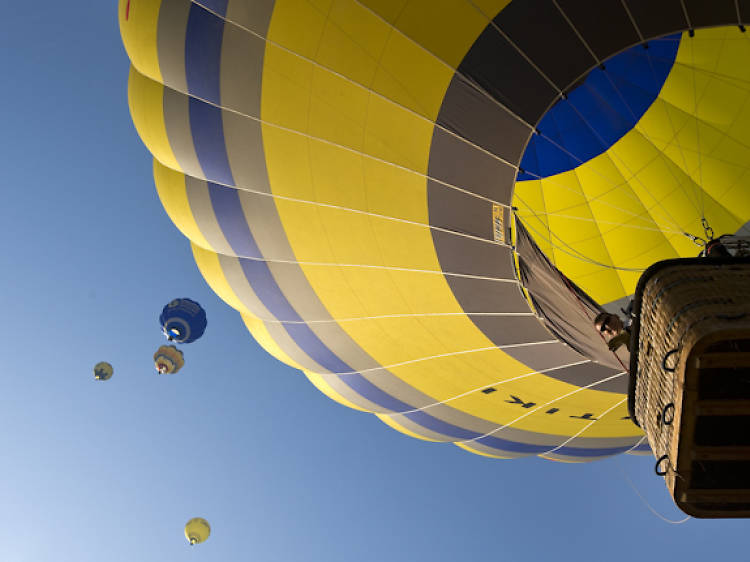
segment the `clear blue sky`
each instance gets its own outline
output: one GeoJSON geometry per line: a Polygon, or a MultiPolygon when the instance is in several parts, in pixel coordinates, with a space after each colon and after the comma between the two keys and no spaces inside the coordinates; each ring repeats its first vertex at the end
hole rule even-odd
{"type": "Polygon", "coordinates": [[[271,359],[249,336],[238,314],[213,295],[197,271],[188,244],[167,218],[158,200],[151,175],[151,159],[132,126],[127,107],[128,61],[118,35],[115,1],[6,3],[0,22],[0,61],[3,68],[1,154],[4,173],[0,210],[1,280],[0,367],[0,558],[3,562],[240,561],[564,560],[701,560],[721,555],[724,560],[748,560],[748,521],[691,521],[679,526],[665,524],[649,512],[624,479],[626,473],[655,508],[672,519],[680,519],[661,480],[652,474],[653,457],[619,457],[582,466],[536,460],[496,461],[469,454],[451,445],[421,442],[391,430],[372,416],[343,408],[322,395],[298,372],[271,359]],[[201,341],[184,348],[188,365],[175,377],[157,377],[150,356],[163,341],[156,322],[162,304],[179,295],[199,300],[208,311],[209,327],[201,341]],[[184,523],[193,516],[205,516],[214,527],[210,541],[191,550],[181,533],[184,523]],[[94,382],[90,368],[100,359],[113,363],[116,376],[107,383],[94,382]]]}

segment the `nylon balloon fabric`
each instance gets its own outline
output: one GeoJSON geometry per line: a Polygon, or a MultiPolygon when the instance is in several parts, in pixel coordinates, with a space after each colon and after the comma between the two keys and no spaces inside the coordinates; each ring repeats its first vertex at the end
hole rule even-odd
{"type": "Polygon", "coordinates": [[[747,44],[737,27],[735,2],[717,2],[710,10],[688,2],[687,14],[679,3],[476,0],[120,0],[120,31],[130,59],[129,104],[135,127],[154,158],[154,182],[169,217],[191,242],[196,263],[213,290],[241,314],[253,337],[278,360],[301,370],[318,389],[339,403],[374,414],[391,427],[419,439],[451,443],[479,455],[506,458],[534,455],[567,462],[591,461],[624,452],[648,452],[640,430],[627,418],[627,373],[607,349],[589,318],[599,303],[613,305],[632,291],[639,271],[660,258],[698,253],[680,232],[701,223],[701,208],[718,230],[736,231],[749,216],[742,180],[747,160],[742,140],[747,69],[740,65],[747,44]],[[565,310],[575,310],[579,320],[559,330],[552,319],[566,317],[565,310]],[[526,237],[527,256],[514,251],[518,236],[526,237]],[[696,27],[694,39],[682,32],[696,27]]]}

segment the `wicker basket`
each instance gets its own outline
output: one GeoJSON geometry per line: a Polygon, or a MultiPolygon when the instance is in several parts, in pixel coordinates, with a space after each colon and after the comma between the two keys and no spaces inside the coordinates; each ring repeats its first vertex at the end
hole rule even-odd
{"type": "Polygon", "coordinates": [[[676,503],[684,512],[697,517],[750,517],[750,258],[670,260],[656,264],[646,271],[639,282],[633,306],[634,317],[631,352],[629,405],[631,417],[646,433],[650,445],[657,459],[656,471],[663,476],[676,503]]]}

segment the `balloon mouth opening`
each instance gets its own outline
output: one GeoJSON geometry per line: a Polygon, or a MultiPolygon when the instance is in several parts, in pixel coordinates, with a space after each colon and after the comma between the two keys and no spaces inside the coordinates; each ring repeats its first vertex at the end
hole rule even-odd
{"type": "Polygon", "coordinates": [[[189,538],[189,542],[191,546],[196,545],[198,541],[196,537],[192,536],[190,537],[189,538]]]}
{"type": "Polygon", "coordinates": [[[159,363],[158,365],[157,363],[156,369],[159,374],[166,374],[168,367],[167,365],[163,363],[159,363]]]}

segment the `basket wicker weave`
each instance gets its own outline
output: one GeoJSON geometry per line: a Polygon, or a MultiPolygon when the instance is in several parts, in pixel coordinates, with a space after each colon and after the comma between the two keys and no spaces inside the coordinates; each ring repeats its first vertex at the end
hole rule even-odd
{"type": "Polygon", "coordinates": [[[629,403],[631,418],[644,429],[657,461],[657,472],[662,473],[677,505],[688,514],[699,517],[750,517],[750,259],[720,258],[670,260],[656,264],[643,274],[634,297],[629,403]]]}

